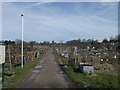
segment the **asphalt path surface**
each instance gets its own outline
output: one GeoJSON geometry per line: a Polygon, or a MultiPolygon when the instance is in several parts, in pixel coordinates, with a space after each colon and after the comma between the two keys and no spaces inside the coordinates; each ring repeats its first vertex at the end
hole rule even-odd
{"type": "Polygon", "coordinates": [[[74,84],[64,73],[59,66],[56,59],[55,58],[54,53],[53,55],[53,51],[51,48],[46,54],[39,62],[31,71],[22,82],[20,86],[18,87],[21,88],[74,88],[74,84]]]}

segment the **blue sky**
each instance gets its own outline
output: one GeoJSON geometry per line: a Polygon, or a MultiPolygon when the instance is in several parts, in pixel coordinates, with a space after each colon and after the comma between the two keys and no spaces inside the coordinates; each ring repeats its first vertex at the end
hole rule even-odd
{"type": "Polygon", "coordinates": [[[3,24],[2,22],[3,28],[3,40],[10,40],[21,39],[21,18],[20,14],[23,13],[24,15],[24,40],[27,41],[40,41],[38,42],[45,41],[51,41],[53,40],[58,42],[62,40],[63,41],[64,41],[81,38],[79,39],[87,39],[92,38],[96,39],[101,40],[105,38],[109,38],[118,34],[118,4],[114,2],[46,2],[42,3],[38,2],[26,2],[19,3],[21,2],[17,2],[15,3],[3,3],[3,10],[2,14],[3,16],[3,24]]]}

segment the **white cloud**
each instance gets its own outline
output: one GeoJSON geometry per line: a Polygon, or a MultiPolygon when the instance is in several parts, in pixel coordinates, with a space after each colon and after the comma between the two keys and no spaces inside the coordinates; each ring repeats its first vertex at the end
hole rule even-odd
{"type": "Polygon", "coordinates": [[[30,1],[26,0],[3,0],[3,2],[118,2],[120,0],[28,0],[30,1]]]}
{"type": "MultiPolygon", "coordinates": [[[[66,40],[74,38],[100,38],[109,37],[112,35],[118,34],[117,33],[117,26],[116,28],[117,23],[116,21],[101,17],[95,14],[91,15],[87,14],[69,14],[59,13],[56,8],[54,10],[48,7],[39,7],[42,8],[40,13],[40,11],[35,12],[29,8],[25,8],[28,7],[34,7],[44,3],[36,3],[25,6],[26,5],[22,5],[22,8],[16,5],[8,3],[6,3],[4,7],[6,7],[4,13],[4,35],[5,35],[4,38],[9,38],[7,39],[13,38],[11,39],[21,38],[21,18],[19,15],[22,13],[26,14],[25,15],[25,29],[24,33],[26,40],[62,40],[60,39],[66,40]],[[9,12],[10,11],[12,12],[9,12]]],[[[80,12],[83,13],[84,13],[84,11],[80,12]]]]}
{"type": "Polygon", "coordinates": [[[35,7],[46,3],[48,2],[39,2],[29,5],[26,6],[26,5],[21,6],[27,8],[35,7]]]}
{"type": "Polygon", "coordinates": [[[120,0],[102,0],[100,1],[107,2],[118,2],[120,0]]]}

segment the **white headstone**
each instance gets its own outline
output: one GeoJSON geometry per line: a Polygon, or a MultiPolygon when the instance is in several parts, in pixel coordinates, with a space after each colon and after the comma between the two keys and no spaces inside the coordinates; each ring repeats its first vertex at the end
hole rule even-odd
{"type": "Polygon", "coordinates": [[[103,59],[100,60],[103,61],[103,59]]]}
{"type": "Polygon", "coordinates": [[[114,58],[116,59],[117,57],[115,54],[114,58]]]}

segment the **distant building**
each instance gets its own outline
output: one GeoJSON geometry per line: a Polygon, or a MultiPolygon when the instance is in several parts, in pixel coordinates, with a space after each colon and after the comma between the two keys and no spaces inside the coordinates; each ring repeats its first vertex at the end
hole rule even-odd
{"type": "Polygon", "coordinates": [[[92,74],[94,70],[94,67],[88,63],[79,63],[79,68],[80,72],[86,72],[90,74],[92,74]]]}

